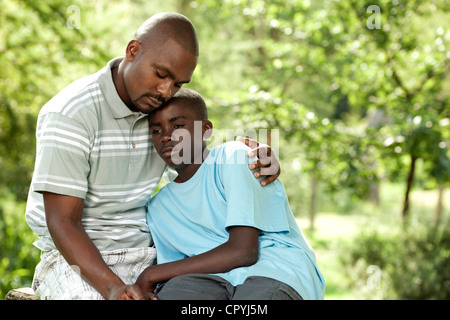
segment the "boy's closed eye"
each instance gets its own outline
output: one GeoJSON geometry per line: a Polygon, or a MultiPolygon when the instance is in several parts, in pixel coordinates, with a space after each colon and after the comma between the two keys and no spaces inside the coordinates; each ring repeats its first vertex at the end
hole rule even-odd
{"type": "MultiPolygon", "coordinates": [[[[161,133],[162,130],[159,128],[151,128],[151,133],[153,134],[157,134],[161,133]]],[[[178,129],[182,128],[186,125],[184,124],[175,124],[173,127],[174,131],[176,129],[178,129]]]]}

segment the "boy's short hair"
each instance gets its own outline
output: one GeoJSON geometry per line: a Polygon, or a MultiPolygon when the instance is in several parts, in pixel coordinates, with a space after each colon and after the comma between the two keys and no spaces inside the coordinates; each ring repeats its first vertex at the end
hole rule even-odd
{"type": "Polygon", "coordinates": [[[185,88],[180,88],[176,94],[167,102],[167,104],[181,100],[189,105],[195,112],[196,116],[198,116],[198,120],[208,120],[207,106],[204,100],[201,95],[197,92],[191,89],[185,88]]]}

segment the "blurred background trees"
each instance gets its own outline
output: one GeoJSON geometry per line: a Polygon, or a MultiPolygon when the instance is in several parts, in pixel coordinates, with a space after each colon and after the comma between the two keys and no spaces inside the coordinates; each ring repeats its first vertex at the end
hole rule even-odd
{"type": "MultiPolygon", "coordinates": [[[[0,174],[0,298],[13,286],[29,285],[39,253],[31,245],[34,236],[24,221],[24,206],[34,165],[36,117],[43,104],[72,81],[98,70],[110,59],[124,54],[125,46],[141,23],[150,16],[160,11],[178,11],[190,18],[197,30],[200,46],[199,64],[189,87],[200,92],[208,102],[211,118],[217,130],[236,129],[279,129],[277,141],[282,168],[282,177],[293,210],[316,250],[328,284],[328,297],[369,297],[354,289],[363,283],[367,266],[376,264],[383,272],[387,290],[377,291],[376,297],[412,297],[398,284],[399,269],[409,270],[405,281],[415,283],[416,297],[436,298],[438,290],[450,296],[448,222],[449,205],[447,189],[450,181],[450,5],[449,1],[387,0],[320,0],[314,1],[280,0],[206,0],[124,1],[0,0],[0,162],[2,170],[0,174]],[[386,258],[392,248],[403,248],[396,260],[386,258]],[[420,270],[414,268],[415,260],[428,260],[420,270]],[[343,242],[351,247],[339,252],[343,242]]],[[[266,141],[267,137],[258,136],[258,140],[266,141]]]]}

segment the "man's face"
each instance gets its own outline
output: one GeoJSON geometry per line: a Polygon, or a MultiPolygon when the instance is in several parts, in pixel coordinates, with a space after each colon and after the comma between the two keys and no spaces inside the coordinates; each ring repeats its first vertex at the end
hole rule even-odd
{"type": "Polygon", "coordinates": [[[150,132],[152,133],[153,143],[155,148],[162,159],[170,166],[176,169],[180,169],[190,164],[198,162],[201,163],[203,147],[203,137],[206,131],[212,129],[212,125],[210,121],[206,120],[202,121],[197,119],[194,112],[192,112],[188,105],[178,100],[172,100],[162,108],[149,115],[150,132]]]}
{"type": "Polygon", "coordinates": [[[143,47],[136,41],[132,41],[127,48],[127,54],[126,58],[130,61],[124,73],[124,84],[128,94],[137,111],[148,114],[160,106],[174,95],[184,83],[188,83],[191,79],[193,73],[197,63],[197,57],[183,48],[171,38],[162,45],[158,48],[149,48],[144,51],[143,47]]]}

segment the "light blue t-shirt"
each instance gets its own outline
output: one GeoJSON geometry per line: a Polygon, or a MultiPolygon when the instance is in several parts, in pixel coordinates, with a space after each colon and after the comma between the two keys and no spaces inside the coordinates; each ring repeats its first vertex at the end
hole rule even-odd
{"type": "Polygon", "coordinates": [[[229,237],[227,228],[233,226],[250,226],[259,229],[259,259],[255,265],[234,269],[229,272],[217,274],[235,286],[242,284],[248,276],[262,276],[275,279],[291,286],[305,299],[323,299],[325,285],[324,280],[317,266],[314,252],[298,227],[290,209],[283,185],[279,180],[265,187],[260,187],[260,181],[254,178],[252,173],[248,168],[248,164],[255,159],[249,159],[247,155],[250,149],[240,142],[228,142],[214,148],[191,179],[183,183],[172,182],[165,186],[149,201],[147,219],[157,250],[157,260],[159,264],[171,262],[200,254],[213,249],[226,242],[229,237]]]}

